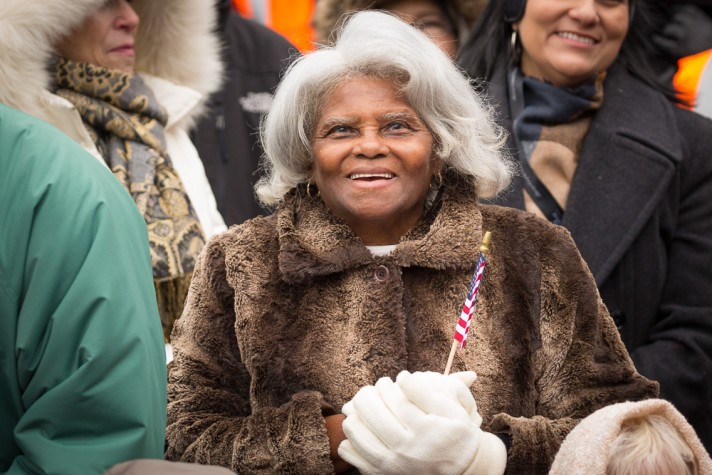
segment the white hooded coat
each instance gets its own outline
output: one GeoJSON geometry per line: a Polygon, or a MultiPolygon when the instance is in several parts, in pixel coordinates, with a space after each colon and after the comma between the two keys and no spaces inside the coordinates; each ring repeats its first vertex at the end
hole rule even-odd
{"type": "MultiPolygon", "coordinates": [[[[176,0],[169,2],[154,0],[136,0],[130,3],[140,18],[135,45],[136,57],[135,70],[153,90],[159,102],[168,111],[168,121],[165,128],[168,152],[208,238],[227,228],[219,213],[201,161],[187,134],[187,130],[202,111],[204,98],[219,88],[222,77],[219,40],[214,33],[217,12],[214,7],[214,0],[176,0]]],[[[83,124],[79,114],[70,102],[50,92],[51,76],[47,67],[53,56],[55,43],[105,4],[106,0],[4,0],[0,4],[0,102],[49,122],[67,134],[104,163],[83,124]]]]}

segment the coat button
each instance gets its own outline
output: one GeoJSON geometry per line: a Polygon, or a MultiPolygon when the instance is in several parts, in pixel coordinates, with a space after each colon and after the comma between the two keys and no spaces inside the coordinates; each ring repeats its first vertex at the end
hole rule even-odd
{"type": "Polygon", "coordinates": [[[390,273],[387,267],[383,265],[378,265],[380,266],[377,266],[374,272],[374,276],[377,281],[382,283],[387,281],[390,273]]]}

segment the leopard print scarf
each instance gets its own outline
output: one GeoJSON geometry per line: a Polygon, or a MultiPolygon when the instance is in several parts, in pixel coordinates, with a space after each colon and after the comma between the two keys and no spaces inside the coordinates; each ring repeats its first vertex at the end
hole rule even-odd
{"type": "Polygon", "coordinates": [[[70,101],[76,106],[91,137],[113,173],[131,195],[147,223],[154,281],[164,332],[168,336],[174,320],[180,316],[196,258],[206,242],[196,214],[166,151],[164,127],[168,117],[150,89],[139,76],[90,64],[60,59],[55,67],[56,94],[70,101]]]}

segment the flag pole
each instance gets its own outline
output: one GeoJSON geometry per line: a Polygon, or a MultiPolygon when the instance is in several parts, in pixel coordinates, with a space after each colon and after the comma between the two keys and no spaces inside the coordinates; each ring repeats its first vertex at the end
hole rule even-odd
{"type": "Polygon", "coordinates": [[[445,370],[443,374],[446,376],[449,374],[454,358],[458,344],[457,340],[453,339],[453,341],[450,352],[447,362],[445,370]]]}
{"type": "MultiPolygon", "coordinates": [[[[445,377],[449,374],[459,342],[455,337],[453,340],[449,356],[446,365],[444,373],[445,377]]],[[[489,246],[491,242],[491,232],[487,231],[484,235],[479,250],[482,257],[489,250],[489,246]]],[[[473,278],[473,282],[471,287],[474,287],[474,295],[470,296],[476,303],[477,292],[480,286],[475,286],[475,281],[480,270],[481,269],[476,268],[473,278]]],[[[464,342],[467,336],[467,332],[469,329],[469,319],[463,337],[462,344],[464,347],[464,342]]],[[[474,302],[473,304],[472,312],[474,312],[474,302]]]]}

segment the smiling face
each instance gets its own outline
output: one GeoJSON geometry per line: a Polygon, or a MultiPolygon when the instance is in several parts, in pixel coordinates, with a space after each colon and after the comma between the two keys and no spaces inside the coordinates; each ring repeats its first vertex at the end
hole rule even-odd
{"type": "Polygon", "coordinates": [[[100,10],[85,19],[83,23],[73,30],[56,45],[56,50],[62,57],[74,61],[79,61],[131,73],[134,69],[135,54],[134,49],[134,39],[139,22],[138,16],[126,0],[109,0],[100,10]]]}
{"type": "Polygon", "coordinates": [[[317,185],[322,199],[330,210],[352,228],[366,245],[396,244],[404,234],[416,225],[422,215],[431,180],[440,168],[433,154],[433,137],[409,103],[404,99],[394,84],[385,80],[362,77],[349,80],[336,87],[327,100],[315,128],[313,143],[313,163],[310,180],[317,185]]]}
{"type": "Polygon", "coordinates": [[[627,33],[629,20],[629,0],[528,0],[522,20],[512,26],[518,30],[522,46],[521,67],[524,74],[546,80],[558,86],[574,87],[582,84],[610,66],[617,56],[627,33]]]}

